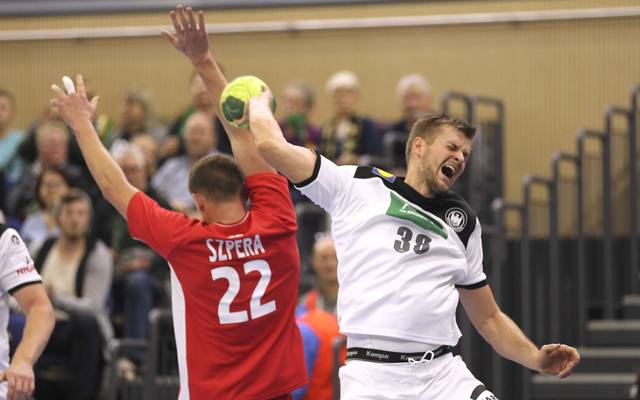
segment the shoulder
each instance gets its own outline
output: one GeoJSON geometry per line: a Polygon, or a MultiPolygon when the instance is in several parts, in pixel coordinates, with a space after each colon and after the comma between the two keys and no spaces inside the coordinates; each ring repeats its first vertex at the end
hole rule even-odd
{"type": "Polygon", "coordinates": [[[477,223],[477,216],[475,212],[462,196],[452,191],[439,194],[432,210],[430,210],[443,220],[446,224],[450,226],[466,247],[470,237],[476,228],[477,223]]]}

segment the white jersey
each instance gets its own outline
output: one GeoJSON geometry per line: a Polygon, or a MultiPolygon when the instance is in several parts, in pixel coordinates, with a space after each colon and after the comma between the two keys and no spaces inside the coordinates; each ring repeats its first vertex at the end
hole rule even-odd
{"type": "Polygon", "coordinates": [[[347,335],[373,335],[436,345],[456,345],[461,335],[456,323],[455,314],[458,303],[457,287],[472,289],[487,285],[482,266],[481,228],[475,214],[461,196],[452,192],[442,193],[433,198],[426,198],[405,183],[403,179],[373,167],[339,166],[318,154],[312,178],[297,185],[301,192],[327,211],[332,216],[332,232],[339,262],[338,271],[339,291],[337,309],[341,332],[347,335]]]}
{"type": "MultiPolygon", "coordinates": [[[[13,293],[17,290],[29,284],[41,282],[41,278],[35,269],[33,261],[26,246],[18,234],[15,230],[0,223],[0,371],[4,371],[9,365],[9,340],[7,328],[9,319],[9,295],[13,293]]],[[[0,399],[6,399],[7,382],[0,384],[0,399]]]]}

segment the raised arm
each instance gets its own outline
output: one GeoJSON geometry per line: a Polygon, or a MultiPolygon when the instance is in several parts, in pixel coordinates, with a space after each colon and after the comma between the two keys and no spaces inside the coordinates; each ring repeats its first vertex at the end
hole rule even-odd
{"type": "Polygon", "coordinates": [[[530,369],[549,375],[555,375],[560,378],[564,378],[571,374],[573,370],[580,362],[580,357],[575,348],[562,344],[553,344],[545,345],[539,349],[533,344],[513,321],[499,309],[488,285],[477,289],[459,289],[460,299],[468,316],[477,330],[490,345],[502,356],[516,362],[530,369]]]}
{"type": "Polygon", "coordinates": [[[264,93],[257,97],[252,98],[249,103],[249,114],[250,126],[258,152],[272,167],[289,178],[294,184],[301,183],[312,177],[316,163],[316,153],[306,148],[287,143],[270,108],[271,98],[270,93],[264,93]]]}
{"type": "MultiPolygon", "coordinates": [[[[164,30],[160,33],[178,50],[188,57],[205,84],[217,108],[218,115],[222,115],[220,108],[220,100],[221,94],[227,83],[226,79],[209,50],[208,36],[205,28],[204,15],[201,10],[198,14],[198,21],[196,22],[193,11],[190,7],[186,8],[180,5],[176,10],[169,12],[176,34],[164,30]]],[[[226,122],[225,118],[220,118],[229,137],[234,157],[245,176],[249,176],[261,172],[272,172],[275,170],[259,156],[251,135],[248,130],[234,127],[226,122]]]]}
{"type": "Polygon", "coordinates": [[[86,95],[84,82],[82,76],[78,74],[76,84],[77,93],[66,94],[58,85],[51,85],[56,97],[51,102],[51,106],[59,111],[67,125],[72,128],[84,158],[94,179],[100,188],[104,197],[114,206],[125,219],[129,202],[138,190],[129,183],[119,165],[114,161],[109,153],[104,147],[91,122],[91,116],[95,114],[97,106],[97,97],[89,102],[86,95]]]}

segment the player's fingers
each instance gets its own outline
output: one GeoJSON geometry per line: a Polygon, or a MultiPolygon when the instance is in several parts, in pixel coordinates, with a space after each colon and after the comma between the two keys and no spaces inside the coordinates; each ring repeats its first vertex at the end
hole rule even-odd
{"type": "Polygon", "coordinates": [[[172,23],[177,34],[179,34],[183,32],[183,29],[178,19],[176,11],[172,10],[170,13],[170,17],[172,21],[172,23]]]}
{"type": "Polygon", "coordinates": [[[15,378],[8,376],[7,379],[8,384],[7,387],[7,400],[14,400],[15,390],[15,378]]]}
{"type": "Polygon", "coordinates": [[[82,75],[80,74],[79,73],[76,77],[76,87],[77,91],[81,96],[86,97],[86,92],[84,80],[82,75]]]}
{"type": "Polygon", "coordinates": [[[199,29],[204,31],[205,30],[204,13],[203,11],[199,11],[198,13],[199,29]]]}
{"type": "Polygon", "coordinates": [[[92,107],[93,108],[97,108],[100,97],[99,96],[95,96],[91,99],[90,103],[92,107]]]}
{"type": "Polygon", "coordinates": [[[193,9],[190,7],[188,7],[186,11],[187,11],[187,15],[190,29],[195,30],[197,30],[197,26],[193,13],[193,9]]]}
{"type": "Polygon", "coordinates": [[[550,354],[559,349],[561,345],[559,344],[546,344],[548,345],[544,345],[541,350],[543,350],[546,354],[550,354]]]}
{"type": "Polygon", "coordinates": [[[177,8],[177,11],[178,19],[183,28],[183,30],[185,30],[189,29],[189,24],[186,16],[184,7],[180,4],[177,8]]]}
{"type": "Polygon", "coordinates": [[[6,381],[6,375],[4,371],[3,371],[1,372],[0,373],[0,382],[2,382],[6,381]]]}
{"type": "Polygon", "coordinates": [[[177,37],[173,34],[166,30],[161,30],[161,35],[165,38],[175,47],[177,47],[178,43],[178,41],[177,37]]]}
{"type": "Polygon", "coordinates": [[[577,361],[573,360],[567,363],[564,367],[558,374],[558,378],[563,379],[570,375],[575,367],[577,366],[577,361]]]}
{"type": "Polygon", "coordinates": [[[56,84],[52,84],[51,88],[55,94],[58,99],[64,99],[66,96],[63,90],[56,84]]]}

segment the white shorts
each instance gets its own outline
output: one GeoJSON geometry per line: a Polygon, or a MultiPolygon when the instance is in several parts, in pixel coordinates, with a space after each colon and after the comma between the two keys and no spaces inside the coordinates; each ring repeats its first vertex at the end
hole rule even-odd
{"type": "Polygon", "coordinates": [[[462,400],[498,400],[493,394],[484,388],[483,384],[473,376],[459,356],[454,357],[449,353],[428,362],[419,364],[399,363],[381,363],[357,360],[349,360],[339,371],[340,380],[341,400],[462,400]]]}

